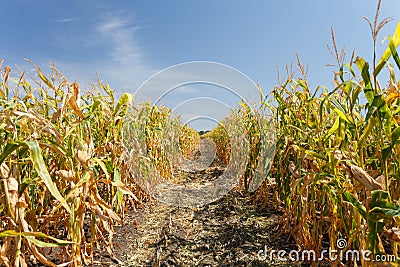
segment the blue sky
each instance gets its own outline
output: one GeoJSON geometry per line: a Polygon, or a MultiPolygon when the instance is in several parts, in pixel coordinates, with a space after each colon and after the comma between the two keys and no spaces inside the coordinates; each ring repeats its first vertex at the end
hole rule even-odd
{"type": "MultiPolygon", "coordinates": [[[[296,51],[303,63],[309,67],[308,77],[312,86],[323,85],[332,87],[332,69],[325,66],[335,62],[326,48],[331,39],[330,27],[334,27],[338,47],[346,46],[349,55],[354,48],[357,54],[371,61],[372,55],[372,41],[367,23],[362,19],[361,14],[373,19],[377,1],[355,0],[317,1],[306,0],[302,1],[287,0],[277,1],[209,1],[111,1],[80,0],[62,1],[57,0],[25,1],[14,0],[2,2],[2,25],[0,47],[0,58],[14,69],[16,64],[28,72],[33,68],[23,60],[28,58],[36,62],[45,70],[52,60],[60,70],[71,80],[77,80],[83,88],[90,89],[90,81],[96,81],[96,70],[102,79],[119,92],[134,92],[148,78],[155,73],[169,66],[183,62],[201,60],[219,62],[233,67],[242,72],[255,82],[260,84],[265,92],[270,91],[277,82],[277,65],[282,71],[286,65],[296,61],[296,51]]],[[[382,0],[381,18],[392,16],[396,20],[383,29],[378,40],[379,52],[387,46],[382,41],[385,36],[392,34],[400,17],[400,0],[382,0]]],[[[230,97],[212,91],[208,94],[224,101],[230,97]]],[[[223,112],[215,111],[217,120],[223,117],[223,112]]]]}

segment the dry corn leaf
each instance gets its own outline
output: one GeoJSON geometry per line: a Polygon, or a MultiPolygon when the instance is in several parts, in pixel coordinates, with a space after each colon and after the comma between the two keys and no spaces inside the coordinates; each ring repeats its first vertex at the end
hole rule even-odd
{"type": "MultiPolygon", "coordinates": [[[[388,190],[386,189],[386,185],[385,176],[383,175],[378,176],[375,180],[375,181],[381,185],[384,190],[388,190]]],[[[389,179],[388,184],[389,187],[391,183],[391,179],[389,179]]]]}
{"type": "Polygon", "coordinates": [[[3,179],[7,179],[9,177],[10,171],[10,170],[7,164],[3,163],[0,166],[0,177],[3,179]]]}
{"type": "Polygon", "coordinates": [[[84,114],[83,114],[78,105],[76,101],[76,99],[72,94],[68,93],[69,96],[68,103],[70,107],[73,111],[80,119],[84,120],[85,118],[84,114]]]}
{"type": "Polygon", "coordinates": [[[385,234],[392,240],[396,242],[400,242],[400,229],[395,227],[393,227],[390,229],[385,231],[385,234]]]}
{"type": "Polygon", "coordinates": [[[74,172],[71,170],[59,170],[57,172],[56,170],[56,174],[61,178],[69,181],[72,181],[74,177],[74,172]]]}
{"type": "Polygon", "coordinates": [[[84,150],[78,150],[77,153],[78,160],[84,165],[87,165],[88,160],[92,157],[84,150]]]}
{"type": "MultiPolygon", "coordinates": [[[[4,84],[7,84],[9,77],[9,76],[11,72],[11,68],[9,66],[5,66],[4,69],[4,75],[3,73],[4,77],[4,84]]],[[[5,95],[4,96],[5,98],[5,95]]]]}
{"type": "Polygon", "coordinates": [[[296,170],[296,167],[294,163],[292,162],[290,162],[289,165],[289,170],[293,176],[297,179],[300,177],[300,174],[298,170],[296,170]]]}
{"type": "Polygon", "coordinates": [[[10,193],[13,192],[18,192],[19,185],[17,180],[15,178],[11,177],[7,179],[7,184],[8,190],[10,193]]]}
{"type": "Polygon", "coordinates": [[[80,93],[78,84],[75,81],[69,88],[67,95],[68,101],[69,106],[78,117],[83,120],[85,119],[85,117],[80,108],[80,93]]]}
{"type": "Polygon", "coordinates": [[[360,183],[368,190],[370,191],[375,190],[382,190],[383,188],[380,183],[379,183],[372,178],[366,171],[359,167],[351,164],[349,167],[350,172],[355,179],[360,183]]]}
{"type": "Polygon", "coordinates": [[[119,189],[120,189],[123,194],[126,194],[130,196],[136,200],[136,201],[140,201],[139,200],[127,186],[122,182],[118,181],[119,182],[112,182],[111,184],[119,189]]]}

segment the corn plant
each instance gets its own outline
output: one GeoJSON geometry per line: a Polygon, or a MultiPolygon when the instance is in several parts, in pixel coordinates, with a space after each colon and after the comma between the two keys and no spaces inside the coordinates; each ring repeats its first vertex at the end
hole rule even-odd
{"type": "MultiPolygon", "coordinates": [[[[23,73],[16,79],[12,77],[10,67],[0,67],[2,75],[0,85],[0,168],[1,181],[0,192],[0,264],[7,266],[25,266],[31,255],[43,265],[56,266],[46,255],[46,248],[58,248],[58,258],[72,266],[79,266],[92,262],[95,249],[105,248],[113,258],[113,224],[121,222],[127,208],[133,208],[150,197],[136,183],[135,172],[127,159],[128,152],[123,142],[123,131],[127,115],[131,116],[133,95],[125,93],[117,100],[110,86],[100,81],[89,92],[81,92],[77,82],[70,83],[58,70],[55,66],[51,66],[51,74],[47,77],[38,66],[34,65],[37,71],[38,79],[33,86],[23,73]]],[[[148,125],[148,151],[158,151],[159,145],[154,139],[154,128],[157,118],[148,118],[134,126],[148,125]]],[[[193,136],[181,142],[187,152],[191,145],[186,143],[196,140],[193,136]]],[[[159,166],[168,165],[164,154],[156,154],[160,161],[159,166]]],[[[140,113],[140,107],[136,107],[135,112],[140,113]]],[[[173,127],[180,126],[177,121],[173,127]]],[[[161,116],[169,116],[164,112],[161,116]]]]}
{"type": "MultiPolygon", "coordinates": [[[[277,203],[284,207],[284,227],[290,231],[299,245],[304,249],[312,249],[319,253],[329,247],[335,250],[338,239],[345,238],[349,241],[346,249],[370,250],[374,255],[393,253],[398,259],[398,247],[400,236],[398,231],[400,210],[399,202],[400,156],[399,144],[400,132],[399,122],[400,106],[400,83],[395,76],[395,67],[388,61],[391,56],[398,69],[400,69],[400,60],[396,48],[400,43],[400,22],[393,36],[388,38],[388,47],[378,62],[374,62],[372,70],[364,59],[352,55],[350,63],[344,64],[344,55],[337,50],[333,32],[332,36],[334,45],[333,53],[337,60],[339,69],[334,75],[335,89],[329,90],[325,87],[319,87],[315,90],[310,89],[307,81],[305,69],[299,61],[302,78],[295,79],[289,70],[286,82],[274,88],[272,100],[267,102],[261,94],[261,105],[273,111],[277,135],[275,158],[271,170],[271,178],[256,192],[255,199],[261,200],[257,195],[264,194],[263,190],[275,191],[277,203]],[[378,77],[383,69],[389,70],[389,82],[384,88],[379,82],[378,77]]],[[[247,191],[250,180],[259,160],[260,127],[257,123],[256,116],[246,104],[242,103],[240,108],[234,112],[240,114],[245,127],[250,148],[249,159],[242,184],[247,191]]],[[[221,125],[205,136],[211,136],[217,143],[217,151],[227,154],[229,136],[221,132],[221,125]]],[[[377,33],[389,20],[377,23],[378,15],[370,26],[374,40],[374,59],[377,33]]],[[[361,258],[360,262],[364,266],[370,264],[361,258]]],[[[330,263],[338,266],[339,260],[330,263]]]]}
{"type": "MultiPolygon", "coordinates": [[[[276,122],[279,135],[274,167],[276,186],[280,201],[284,203],[287,225],[300,245],[304,248],[320,251],[328,246],[335,249],[338,238],[345,238],[349,241],[347,249],[369,249],[374,255],[385,253],[385,249],[397,255],[399,237],[394,230],[398,227],[399,195],[398,187],[399,171],[399,139],[400,135],[399,120],[399,83],[396,79],[393,66],[387,61],[391,55],[400,69],[400,62],[396,49],[399,44],[400,23],[393,36],[389,38],[389,46],[372,72],[367,62],[359,57],[347,64],[340,65],[335,77],[336,88],[330,91],[321,87],[312,93],[305,79],[289,79],[273,91],[277,104],[275,110],[276,122]],[[390,71],[390,81],[386,88],[382,88],[377,78],[384,66],[390,71]],[[390,239],[392,246],[385,248],[382,242],[382,238],[390,239]],[[355,67],[359,70],[360,76],[357,76],[355,67]],[[362,102],[362,93],[367,103],[362,102]]],[[[368,263],[361,261],[363,265],[368,263]]]]}

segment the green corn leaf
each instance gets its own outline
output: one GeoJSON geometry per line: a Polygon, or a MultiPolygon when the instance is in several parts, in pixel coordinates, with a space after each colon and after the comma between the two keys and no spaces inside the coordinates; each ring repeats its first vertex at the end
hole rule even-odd
{"type": "Polygon", "coordinates": [[[371,198],[370,207],[374,207],[376,202],[377,203],[382,201],[386,201],[389,199],[389,195],[388,192],[380,190],[375,190],[371,192],[371,198]]]}
{"type": "Polygon", "coordinates": [[[32,160],[34,167],[43,181],[50,192],[54,198],[58,200],[63,207],[69,212],[71,212],[70,208],[66,201],[62,196],[59,191],[57,187],[52,180],[44,161],[38,144],[36,141],[27,141],[23,142],[29,147],[30,152],[30,156],[32,160]]]}
{"type": "Polygon", "coordinates": [[[353,194],[347,191],[345,192],[343,192],[342,196],[344,201],[350,203],[353,207],[357,208],[356,209],[365,220],[367,216],[367,212],[366,209],[353,194]]]}
{"type": "Polygon", "coordinates": [[[105,174],[107,180],[109,181],[111,180],[110,177],[109,172],[106,166],[102,160],[98,158],[93,158],[93,162],[94,161],[99,164],[100,167],[105,174]]]}
{"type": "Polygon", "coordinates": [[[357,77],[356,76],[355,72],[352,66],[348,63],[344,64],[344,66],[346,66],[349,70],[353,77],[357,77]]]}
{"type": "Polygon", "coordinates": [[[375,190],[371,192],[371,200],[369,206],[370,206],[369,217],[374,220],[378,221],[382,219],[383,210],[395,210],[398,208],[397,207],[394,203],[390,203],[389,200],[389,194],[387,191],[379,190],[375,190]],[[376,211],[381,210],[382,212],[378,212],[376,211]]]}
{"type": "Polygon", "coordinates": [[[36,239],[36,238],[29,236],[25,236],[25,238],[34,244],[38,247],[43,247],[41,248],[48,247],[58,247],[65,246],[67,245],[62,245],[55,243],[50,243],[36,239]]]}
{"type": "Polygon", "coordinates": [[[394,112],[393,110],[393,115],[395,115],[399,113],[400,113],[400,107],[398,107],[394,112]]]}
{"type": "Polygon", "coordinates": [[[324,139],[326,140],[328,138],[334,133],[338,130],[340,123],[340,119],[341,118],[337,117],[333,125],[326,135],[324,139]]]}
{"type": "Polygon", "coordinates": [[[363,58],[359,57],[357,57],[355,62],[360,71],[365,84],[364,87],[364,93],[369,103],[371,104],[374,98],[374,94],[373,90],[370,76],[369,71],[369,65],[363,58]]]}
{"type": "Polygon", "coordinates": [[[368,227],[368,231],[367,238],[369,245],[369,247],[373,254],[376,255],[381,253],[379,246],[379,238],[378,234],[382,231],[385,224],[383,222],[379,221],[379,218],[377,218],[375,213],[370,213],[372,214],[368,214],[368,221],[367,219],[368,227]]]}
{"type": "MultiPolygon", "coordinates": [[[[41,247],[63,247],[68,245],[75,244],[74,242],[66,241],[58,239],[55,240],[59,242],[53,243],[51,243],[39,240],[32,236],[22,234],[25,238],[35,244],[36,246],[41,247]]],[[[48,235],[47,239],[48,238],[53,240],[56,238],[51,237],[51,239],[48,235]]]]}
{"type": "MultiPolygon", "coordinates": [[[[399,217],[400,215],[400,207],[375,207],[370,210],[371,213],[381,213],[385,215],[390,219],[390,218],[399,217]]],[[[377,216],[378,218],[379,221],[379,216],[377,216]]]]}
{"type": "Polygon", "coordinates": [[[389,37],[389,47],[394,60],[399,69],[400,69],[400,58],[396,50],[396,45],[392,37],[389,37]]]}
{"type": "Polygon", "coordinates": [[[400,126],[398,126],[392,133],[391,140],[391,144],[394,146],[396,144],[400,137],[400,126]]]}
{"type": "Polygon", "coordinates": [[[389,202],[389,193],[385,191],[380,190],[376,190],[371,192],[370,210],[368,213],[368,217],[367,221],[368,225],[368,241],[371,251],[375,254],[381,253],[379,246],[379,242],[380,243],[378,234],[382,232],[385,225],[386,224],[391,222],[393,217],[396,217],[400,215],[399,207],[394,204],[389,202]]]}
{"type": "Polygon", "coordinates": [[[116,106],[114,112],[114,114],[117,114],[120,109],[124,106],[128,104],[132,103],[133,97],[133,95],[128,93],[124,93],[121,97],[116,106]]]}
{"type": "Polygon", "coordinates": [[[24,237],[31,241],[37,245],[39,246],[44,245],[45,247],[64,246],[72,244],[76,244],[73,242],[59,239],[45,234],[40,232],[17,232],[14,230],[7,230],[0,233],[0,238],[9,237],[24,237]],[[41,241],[35,238],[39,238],[48,239],[54,241],[56,242],[54,243],[49,243],[41,241]]]}
{"type": "Polygon", "coordinates": [[[25,236],[30,236],[38,238],[46,238],[54,241],[58,243],[58,244],[62,244],[66,245],[70,244],[74,244],[74,242],[70,241],[63,240],[55,238],[51,236],[49,236],[41,232],[23,232],[22,235],[25,236]]]}
{"type": "Polygon", "coordinates": [[[260,102],[261,104],[264,100],[264,95],[261,87],[258,83],[257,86],[259,93],[260,98],[260,102]]]}
{"type": "Polygon", "coordinates": [[[9,155],[19,147],[21,146],[21,144],[14,142],[9,142],[5,147],[0,156],[0,163],[1,165],[8,156],[9,155]]]}
{"type": "Polygon", "coordinates": [[[342,111],[337,108],[334,109],[334,110],[338,115],[341,119],[350,124],[352,124],[352,121],[351,120],[353,119],[349,119],[342,111]]]}
{"type": "Polygon", "coordinates": [[[303,151],[304,153],[313,157],[321,159],[325,161],[327,161],[327,158],[320,154],[314,151],[305,149],[302,147],[297,145],[293,145],[293,149],[294,147],[295,149],[303,151]]]}
{"type": "Polygon", "coordinates": [[[391,84],[395,84],[397,83],[395,75],[395,71],[393,65],[389,62],[388,61],[387,65],[390,75],[390,82],[391,84]]]}
{"type": "Polygon", "coordinates": [[[386,146],[383,148],[381,154],[382,152],[382,158],[383,160],[387,160],[390,157],[392,149],[392,146],[388,145],[390,146],[386,146]]]}
{"type": "Polygon", "coordinates": [[[372,102],[368,108],[368,111],[366,116],[366,120],[368,120],[371,116],[375,114],[377,110],[378,110],[386,103],[384,99],[382,94],[378,94],[373,97],[373,101],[372,102]]]}
{"type": "Polygon", "coordinates": [[[14,237],[21,236],[21,233],[17,232],[14,230],[5,230],[7,231],[0,232],[0,238],[9,237],[14,237]]]}
{"type": "Polygon", "coordinates": [[[114,173],[114,178],[113,185],[117,187],[117,191],[115,197],[115,204],[117,208],[122,203],[123,199],[123,191],[117,185],[121,183],[121,178],[119,169],[116,167],[115,166],[114,173]]]}
{"type": "Polygon", "coordinates": [[[99,100],[96,100],[91,107],[91,111],[92,113],[98,108],[101,103],[99,100]]]}
{"type": "Polygon", "coordinates": [[[391,139],[391,144],[385,147],[382,151],[382,158],[383,160],[387,160],[390,156],[393,148],[399,139],[400,137],[400,126],[399,126],[392,132],[391,139]]]}
{"type": "Polygon", "coordinates": [[[359,94],[361,93],[362,89],[362,87],[358,85],[356,85],[355,89],[353,91],[351,98],[351,109],[353,109],[353,107],[354,107],[356,103],[359,98],[359,94]]]}
{"type": "Polygon", "coordinates": [[[362,134],[359,139],[358,143],[358,147],[362,147],[374,126],[376,121],[374,117],[370,117],[370,120],[369,118],[367,126],[364,130],[362,134]]]}
{"type": "MultiPolygon", "coordinates": [[[[385,51],[380,60],[374,71],[374,75],[377,76],[385,65],[388,60],[390,57],[393,49],[389,46],[385,51]]],[[[400,45],[400,22],[399,22],[394,33],[392,38],[394,47],[395,48],[400,45]]],[[[389,41],[390,43],[390,38],[389,41]]]]}
{"type": "Polygon", "coordinates": [[[101,83],[99,84],[100,86],[107,94],[111,99],[111,104],[114,105],[114,92],[107,83],[106,85],[105,83],[105,85],[101,83]]]}

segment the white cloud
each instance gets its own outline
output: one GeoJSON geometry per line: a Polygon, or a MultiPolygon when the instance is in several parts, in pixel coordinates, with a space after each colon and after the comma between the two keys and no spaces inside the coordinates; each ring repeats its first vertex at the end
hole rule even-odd
{"type": "MultiPolygon", "coordinates": [[[[65,75],[70,79],[78,79],[78,83],[82,84],[82,87],[89,89],[91,82],[97,82],[96,71],[102,80],[107,83],[120,94],[126,91],[133,93],[147,78],[151,76],[155,71],[145,59],[145,49],[140,44],[138,32],[143,26],[143,21],[137,22],[131,14],[127,12],[118,10],[105,13],[99,13],[102,15],[93,15],[93,19],[88,21],[86,25],[82,29],[72,31],[74,36],[64,34],[56,36],[60,39],[54,44],[60,48],[62,47],[66,54],[71,54],[70,60],[67,59],[61,60],[54,59],[56,64],[65,75]],[[97,55],[93,56],[93,51],[98,51],[97,55]],[[80,53],[76,54],[77,49],[80,53]]],[[[67,23],[75,18],[68,18],[57,21],[67,23]]]]}
{"type": "Polygon", "coordinates": [[[53,22],[60,23],[68,23],[78,21],[78,18],[76,17],[68,17],[70,18],[65,18],[56,20],[53,22]]]}
{"type": "Polygon", "coordinates": [[[139,63],[142,52],[139,46],[136,35],[138,30],[142,28],[139,26],[132,26],[132,19],[126,15],[119,12],[120,13],[115,14],[111,14],[107,15],[105,19],[97,25],[96,31],[110,43],[111,47],[111,52],[109,55],[114,62],[119,62],[123,64],[132,63],[131,61],[134,60],[134,63],[139,63]]]}

